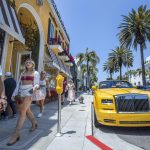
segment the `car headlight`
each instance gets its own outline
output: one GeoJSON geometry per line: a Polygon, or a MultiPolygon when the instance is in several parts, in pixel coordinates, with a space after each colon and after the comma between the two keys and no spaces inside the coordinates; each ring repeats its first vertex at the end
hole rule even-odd
{"type": "Polygon", "coordinates": [[[103,104],[113,104],[113,100],[111,99],[102,99],[101,102],[103,104]]]}

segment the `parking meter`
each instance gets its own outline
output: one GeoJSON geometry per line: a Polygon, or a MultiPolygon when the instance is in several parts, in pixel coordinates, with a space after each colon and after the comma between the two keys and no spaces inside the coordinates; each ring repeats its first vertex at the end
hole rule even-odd
{"type": "Polygon", "coordinates": [[[56,91],[59,97],[58,104],[58,121],[57,128],[57,132],[56,136],[59,137],[62,135],[61,132],[61,95],[63,91],[63,85],[64,77],[63,76],[59,74],[56,78],[56,91]]]}
{"type": "Polygon", "coordinates": [[[58,94],[62,94],[63,90],[63,85],[64,77],[62,75],[58,75],[56,78],[56,83],[57,81],[56,86],[56,91],[58,94]]]}

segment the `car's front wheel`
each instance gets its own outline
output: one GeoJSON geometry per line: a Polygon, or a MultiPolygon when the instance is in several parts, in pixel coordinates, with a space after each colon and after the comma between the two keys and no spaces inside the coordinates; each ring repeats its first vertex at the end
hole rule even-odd
{"type": "Polygon", "coordinates": [[[93,121],[95,127],[99,127],[100,125],[100,123],[98,121],[94,110],[94,114],[93,121]]]}

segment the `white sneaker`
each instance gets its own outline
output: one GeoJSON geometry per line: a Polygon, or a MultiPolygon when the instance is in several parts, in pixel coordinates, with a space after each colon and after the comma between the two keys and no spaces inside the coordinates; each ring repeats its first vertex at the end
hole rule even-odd
{"type": "Polygon", "coordinates": [[[42,117],[42,113],[39,113],[37,117],[38,118],[42,117]]]}

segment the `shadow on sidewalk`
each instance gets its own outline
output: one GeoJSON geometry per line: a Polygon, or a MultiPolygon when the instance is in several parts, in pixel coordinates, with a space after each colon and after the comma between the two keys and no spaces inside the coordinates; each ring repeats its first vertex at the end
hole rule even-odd
{"type": "MultiPolygon", "coordinates": [[[[31,133],[30,134],[29,129],[31,126],[30,122],[26,119],[23,129],[21,131],[21,136],[20,141],[19,141],[15,144],[11,146],[8,146],[6,145],[10,138],[10,137],[14,131],[17,120],[17,118],[10,119],[6,121],[0,121],[0,150],[10,149],[15,150],[19,150],[28,149],[39,142],[43,141],[46,138],[48,138],[50,144],[56,133],[56,126],[55,126],[57,123],[57,117],[58,101],[53,101],[51,102],[46,104],[43,116],[40,118],[36,118],[36,119],[38,123],[38,129],[31,133]],[[49,134],[52,136],[51,138],[49,135],[49,134]]],[[[35,105],[32,105],[31,107],[32,111],[36,117],[39,112],[39,108],[35,105]]],[[[62,134],[73,134],[77,131],[70,131],[68,132],[62,134]]],[[[65,103],[62,107],[62,109],[68,105],[69,103],[70,102],[65,102],[65,103]]],[[[80,96],[79,94],[77,98],[80,96]]]]}

